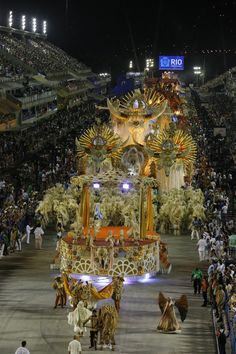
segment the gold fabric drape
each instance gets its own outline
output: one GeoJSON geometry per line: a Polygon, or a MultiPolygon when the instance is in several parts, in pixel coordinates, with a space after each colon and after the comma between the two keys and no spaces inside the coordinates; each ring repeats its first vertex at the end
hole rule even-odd
{"type": "MultiPolygon", "coordinates": [[[[113,293],[113,285],[114,284],[110,283],[109,284],[100,290],[98,291],[92,284],[91,289],[90,287],[92,297],[96,299],[96,300],[100,300],[107,299],[111,298],[111,297],[113,293]]],[[[68,279],[65,275],[63,283],[65,291],[66,291],[67,295],[72,296],[72,294],[70,290],[70,286],[69,284],[68,279]]],[[[74,278],[74,282],[76,281],[74,278]]]]}
{"type": "Polygon", "coordinates": [[[100,300],[107,299],[111,298],[111,297],[113,293],[113,285],[114,284],[110,283],[109,284],[100,290],[98,291],[93,285],[91,288],[91,294],[96,300],[100,300]]]}
{"type": "Polygon", "coordinates": [[[67,295],[71,295],[69,284],[67,276],[64,276],[64,280],[63,283],[65,291],[67,295]]]}
{"type": "Polygon", "coordinates": [[[145,238],[146,234],[146,223],[145,216],[144,199],[144,192],[143,187],[141,187],[140,196],[140,204],[139,208],[140,212],[140,239],[141,239],[145,238]]]}
{"type": "Polygon", "coordinates": [[[80,210],[80,214],[82,218],[83,226],[84,228],[89,227],[90,217],[90,194],[89,187],[86,185],[84,185],[82,190],[81,197],[80,210]]]}
{"type": "Polygon", "coordinates": [[[153,212],[152,195],[152,188],[150,187],[148,187],[147,192],[147,217],[146,230],[150,232],[153,232],[153,212]]]}

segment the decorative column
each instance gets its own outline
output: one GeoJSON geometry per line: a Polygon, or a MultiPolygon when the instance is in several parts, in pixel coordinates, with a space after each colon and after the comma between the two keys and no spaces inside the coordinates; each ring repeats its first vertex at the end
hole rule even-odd
{"type": "Polygon", "coordinates": [[[90,193],[88,185],[84,184],[83,187],[81,195],[80,210],[80,215],[82,219],[82,224],[84,228],[88,228],[89,227],[90,217],[90,193]]]}
{"type": "Polygon", "coordinates": [[[140,217],[140,239],[144,239],[146,235],[146,226],[144,202],[144,188],[145,187],[141,186],[140,193],[140,203],[139,207],[140,217]]]}
{"type": "Polygon", "coordinates": [[[146,227],[146,231],[149,232],[153,232],[153,212],[152,195],[152,189],[149,185],[149,187],[147,187],[147,214],[146,227]]]}

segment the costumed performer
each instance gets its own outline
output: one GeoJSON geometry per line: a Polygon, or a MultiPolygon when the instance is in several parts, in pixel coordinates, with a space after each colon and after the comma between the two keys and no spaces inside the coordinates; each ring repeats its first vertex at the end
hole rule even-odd
{"type": "Polygon", "coordinates": [[[185,319],[188,311],[188,303],[186,295],[182,295],[179,299],[175,301],[170,298],[171,297],[166,298],[160,291],[159,296],[159,305],[162,315],[158,325],[157,328],[158,331],[164,333],[180,333],[181,331],[181,327],[176,317],[175,312],[174,305],[178,308],[181,318],[182,323],[185,319]]]}
{"type": "Polygon", "coordinates": [[[123,290],[123,288],[124,278],[121,276],[113,276],[112,280],[113,288],[112,298],[114,301],[115,307],[118,313],[119,313],[120,309],[120,303],[123,290]]]}
{"type": "Polygon", "coordinates": [[[69,312],[68,316],[68,324],[74,326],[74,332],[76,333],[83,334],[83,332],[86,332],[86,328],[83,324],[89,319],[92,314],[92,312],[86,308],[83,301],[79,301],[79,302],[76,308],[73,312],[69,312]]]}
{"type": "Polygon", "coordinates": [[[62,309],[66,304],[67,299],[65,290],[64,285],[64,281],[62,277],[60,276],[56,276],[52,285],[52,286],[56,291],[56,297],[55,302],[54,309],[56,309],[58,305],[61,305],[62,309]]]}

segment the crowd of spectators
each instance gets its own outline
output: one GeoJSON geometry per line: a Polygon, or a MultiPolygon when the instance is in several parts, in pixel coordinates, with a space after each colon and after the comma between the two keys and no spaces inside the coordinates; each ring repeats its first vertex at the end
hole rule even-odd
{"type": "Polygon", "coordinates": [[[72,80],[68,80],[68,81],[61,82],[60,86],[65,88],[69,90],[71,92],[75,91],[79,89],[85,88],[87,84],[87,81],[72,80]]]}
{"type": "MultiPolygon", "coordinates": [[[[62,183],[66,186],[71,176],[76,173],[75,144],[75,137],[79,137],[84,130],[94,123],[95,105],[91,102],[87,102],[78,107],[63,110],[56,113],[49,119],[38,123],[31,128],[18,132],[8,132],[0,134],[0,168],[2,181],[0,183],[0,255],[6,255],[17,250],[21,251],[21,240],[24,235],[26,226],[30,223],[35,225],[37,220],[37,215],[34,214],[35,209],[38,202],[42,197],[43,192],[48,188],[58,182],[62,183]]],[[[102,117],[105,123],[107,115],[102,117]]]]}
{"type": "Polygon", "coordinates": [[[236,67],[233,67],[224,73],[211,80],[206,82],[202,87],[201,85],[201,90],[205,92],[211,92],[217,89],[221,91],[221,92],[225,92],[227,96],[231,97],[235,97],[235,92],[236,84],[235,86],[236,71],[236,67]]]}
{"type": "MultiPolygon", "coordinates": [[[[0,191],[0,256],[7,256],[10,252],[21,251],[21,241],[27,225],[36,225],[38,217],[35,213],[35,208],[43,193],[46,189],[58,182],[66,184],[76,171],[75,150],[75,137],[80,136],[82,132],[94,122],[95,108],[94,104],[88,102],[75,107],[60,110],[47,120],[39,122],[30,128],[17,132],[6,132],[0,134],[0,170],[1,174],[0,191]]],[[[226,97],[214,97],[208,109],[203,106],[197,93],[192,90],[192,104],[190,104],[190,127],[198,146],[198,158],[192,184],[202,189],[205,196],[206,218],[199,227],[199,236],[204,242],[204,260],[211,262],[207,274],[208,302],[213,306],[220,337],[221,329],[227,334],[232,334],[232,323],[236,323],[236,301],[235,296],[236,274],[235,255],[230,248],[230,237],[234,234],[236,226],[233,218],[234,206],[234,172],[231,168],[233,164],[228,142],[226,137],[214,136],[213,131],[214,126],[225,125],[230,126],[232,117],[231,105],[226,97]]],[[[32,54],[28,60],[28,64],[40,71],[47,72],[47,70],[61,71],[66,68],[77,69],[84,67],[52,44],[39,39],[25,41],[0,34],[0,45],[17,57],[26,57],[25,52],[29,45],[33,47],[32,54]]],[[[29,90],[25,92],[26,96],[30,94],[29,90]]],[[[70,88],[74,90],[74,82],[70,88]]],[[[108,118],[105,114],[103,121],[108,118]]]]}
{"type": "Polygon", "coordinates": [[[210,118],[214,123],[215,127],[224,126],[224,127],[229,124],[230,124],[230,120],[232,119],[232,103],[233,99],[225,94],[220,94],[222,95],[212,95],[211,99],[208,105],[208,114],[210,118]]]}
{"type": "Polygon", "coordinates": [[[18,65],[11,63],[2,57],[0,59],[0,81],[3,81],[7,79],[17,78],[19,79],[23,77],[24,73],[24,72],[23,68],[19,65],[18,65]]]}
{"type": "Polygon", "coordinates": [[[22,98],[32,96],[36,96],[37,99],[37,96],[43,93],[48,92],[52,90],[50,87],[38,85],[37,86],[33,85],[25,85],[25,86],[21,88],[14,91],[13,93],[14,97],[18,98],[22,98]]]}
{"type": "Polygon", "coordinates": [[[1,133],[0,138],[0,170],[18,166],[22,162],[26,162],[40,152],[48,151],[53,148],[53,146],[57,145],[67,139],[70,132],[74,137],[75,131],[78,135],[83,125],[85,126],[90,123],[93,115],[93,109],[92,104],[86,104],[68,109],[64,109],[57,112],[48,120],[39,122],[26,130],[22,130],[21,132],[9,132],[1,133]]]}
{"type": "Polygon", "coordinates": [[[14,119],[14,116],[11,114],[6,114],[0,113],[0,124],[4,123],[7,124],[12,120],[14,119]]]}
{"type": "Polygon", "coordinates": [[[213,134],[213,127],[221,124],[230,126],[231,119],[233,116],[232,107],[227,105],[228,99],[222,97],[221,103],[214,105],[214,114],[211,108],[208,112],[202,105],[199,97],[196,92],[192,92],[192,96],[194,103],[192,107],[192,127],[196,126],[195,137],[198,143],[201,156],[199,156],[197,167],[193,179],[193,184],[203,190],[205,196],[206,218],[199,226],[198,235],[200,239],[197,244],[200,261],[206,260],[210,263],[206,277],[202,279],[203,293],[205,296],[203,306],[207,306],[208,303],[212,305],[213,311],[213,317],[216,327],[217,342],[220,354],[225,352],[226,337],[230,335],[232,350],[236,350],[236,301],[235,297],[236,289],[236,248],[232,247],[232,239],[236,231],[236,225],[234,217],[234,192],[235,186],[233,164],[231,157],[229,141],[219,136],[214,138],[213,134]],[[223,157],[226,163],[222,163],[220,146],[224,143],[223,157]],[[213,138],[215,143],[213,152],[209,145],[212,144],[213,138]]]}
{"type": "Polygon", "coordinates": [[[4,33],[0,33],[0,47],[1,49],[17,59],[19,65],[22,64],[22,70],[27,71],[26,65],[32,69],[37,73],[44,74],[55,72],[68,72],[68,70],[75,71],[79,71],[83,70],[88,69],[86,66],[70,56],[66,53],[64,51],[43,39],[38,38],[36,39],[24,38],[10,34],[4,33]]]}

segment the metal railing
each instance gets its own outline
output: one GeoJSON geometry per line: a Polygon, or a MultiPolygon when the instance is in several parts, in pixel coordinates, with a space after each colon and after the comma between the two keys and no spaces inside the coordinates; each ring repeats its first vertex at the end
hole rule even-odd
{"type": "Polygon", "coordinates": [[[56,96],[56,92],[52,90],[53,91],[49,91],[41,93],[37,93],[31,96],[22,97],[16,98],[23,104],[31,103],[36,101],[43,100],[46,98],[49,98],[53,96],[56,96]]]}
{"type": "Polygon", "coordinates": [[[236,354],[236,337],[234,327],[233,321],[230,315],[230,311],[229,307],[228,302],[226,302],[225,307],[225,312],[228,326],[230,342],[231,342],[231,354],[236,354]]]}

